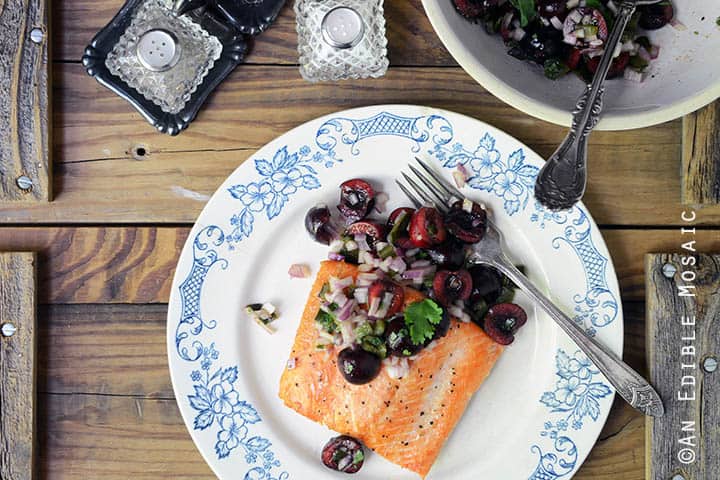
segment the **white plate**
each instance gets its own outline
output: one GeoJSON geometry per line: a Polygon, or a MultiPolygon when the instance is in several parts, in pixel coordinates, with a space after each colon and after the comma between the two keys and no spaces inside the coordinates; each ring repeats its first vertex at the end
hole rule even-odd
{"type": "MultiPolygon", "coordinates": [[[[288,278],[288,266],[302,261],[317,270],[318,262],[327,256],[327,248],[312,241],[304,230],[303,216],[318,201],[336,205],[340,182],[351,177],[365,177],[389,193],[392,207],[408,203],[394,186],[393,179],[413,156],[420,156],[450,177],[452,166],[461,161],[473,174],[467,194],[491,207],[514,261],[524,265],[531,278],[581,324],[619,355],[622,349],[623,321],[615,273],[599,231],[583,206],[556,215],[539,208],[532,196],[532,186],[541,162],[540,157],[513,138],[486,124],[451,112],[414,106],[376,106],[338,113],[302,125],[264,147],[226,180],[200,215],[178,262],[168,313],[168,345],[170,369],[177,402],[194,441],[215,473],[222,479],[268,480],[346,478],[325,468],[319,460],[320,449],[333,433],[285,407],[277,396],[278,385],[312,281],[288,278]],[[278,305],[281,314],[276,335],[269,335],[241,312],[245,304],[268,301],[278,305]]],[[[517,300],[528,312],[529,320],[472,401],[427,478],[434,479],[550,479],[571,477],[593,446],[611,406],[613,393],[607,382],[550,319],[521,294],[517,300]]],[[[370,455],[357,478],[382,480],[418,478],[376,455],[370,455]]]]}
{"type": "MultiPolygon", "coordinates": [[[[603,130],[619,130],[645,127],[675,119],[706,105],[720,96],[720,62],[711,60],[720,48],[720,27],[715,23],[720,14],[720,2],[704,0],[674,0],[676,16],[685,26],[684,31],[668,26],[649,33],[652,43],[660,46],[660,57],[651,63],[648,76],[642,84],[619,79],[607,81],[602,118],[597,128],[603,130]]],[[[541,67],[508,56],[507,49],[498,35],[488,35],[481,26],[467,21],[456,12],[451,0],[422,0],[426,12],[436,32],[450,53],[468,74],[495,96],[523,112],[546,121],[567,126],[571,123],[571,113],[583,89],[583,83],[573,74],[554,82],[545,78],[541,67]]]]}

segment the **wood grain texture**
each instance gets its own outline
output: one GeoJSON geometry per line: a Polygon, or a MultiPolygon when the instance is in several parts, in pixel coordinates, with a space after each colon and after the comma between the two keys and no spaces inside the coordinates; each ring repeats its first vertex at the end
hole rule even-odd
{"type": "Polygon", "coordinates": [[[0,253],[0,325],[11,322],[16,328],[15,334],[9,337],[0,336],[0,477],[4,480],[29,480],[33,478],[34,466],[35,395],[36,343],[35,254],[28,252],[0,253]]]}
{"type": "Polygon", "coordinates": [[[647,313],[648,363],[650,367],[650,381],[655,386],[665,405],[664,417],[647,419],[647,478],[664,479],[680,472],[686,480],[703,480],[720,477],[720,409],[716,408],[720,400],[720,371],[708,373],[701,368],[705,358],[720,356],[720,255],[697,254],[697,266],[684,266],[682,254],[651,254],[646,257],[647,289],[647,313]],[[666,278],[662,271],[664,264],[673,264],[678,271],[673,278],[666,278]],[[683,295],[680,286],[691,287],[691,295],[683,295]]]}
{"type": "MultiPolygon", "coordinates": [[[[285,67],[248,67],[243,78],[235,75],[216,93],[190,129],[177,138],[158,135],[119,98],[106,92],[77,65],[57,65],[56,144],[60,165],[56,165],[56,201],[49,205],[0,206],[0,222],[101,223],[193,222],[204,204],[203,195],[210,195],[235,167],[266,142],[307,120],[344,108],[374,103],[406,101],[447,107],[488,121],[510,132],[544,156],[549,155],[564,135],[564,129],[525,117],[488,94],[459,69],[404,68],[391,70],[386,78],[371,82],[350,82],[320,86],[308,84],[298,78],[289,78],[285,67]],[[137,147],[143,147],[145,155],[137,156],[137,147]]],[[[680,122],[672,122],[638,132],[596,132],[590,146],[590,181],[585,201],[599,223],[623,225],[671,225],[680,223],[679,187],[678,172],[680,122]],[[628,201],[628,192],[632,192],[633,201],[628,201]]],[[[720,207],[704,210],[701,221],[709,225],[720,221],[720,207]]]]}
{"type": "Polygon", "coordinates": [[[682,188],[682,203],[691,205],[720,204],[720,99],[707,106],[683,118],[683,132],[682,169],[683,173],[682,188]]]}
{"type": "Polygon", "coordinates": [[[4,0],[0,4],[0,82],[4,91],[0,98],[0,203],[17,202],[48,202],[51,198],[51,166],[49,158],[49,125],[50,117],[48,97],[49,93],[48,30],[48,0],[4,0]],[[18,187],[16,179],[25,175],[33,181],[32,189],[25,190],[18,187]],[[45,36],[39,45],[30,40],[30,31],[35,28],[40,29],[45,36]]]}
{"type": "Polygon", "coordinates": [[[147,399],[93,395],[66,395],[40,394],[38,400],[39,406],[38,421],[39,443],[38,466],[40,478],[52,480],[102,479],[123,480],[188,479],[216,479],[191,440],[173,399],[147,399]]]}
{"type": "MultiPolygon", "coordinates": [[[[391,64],[400,66],[417,65],[439,66],[456,65],[434,32],[425,14],[420,0],[385,1],[385,16],[387,20],[388,53],[391,64]]],[[[53,9],[55,25],[59,26],[55,37],[53,59],[57,61],[80,61],[83,50],[95,33],[106,24],[123,4],[123,0],[67,0],[56,4],[53,9]]],[[[247,59],[248,64],[271,64],[294,65],[298,64],[296,23],[292,6],[294,2],[288,1],[273,25],[256,39],[247,59]]]]}
{"type": "Polygon", "coordinates": [[[123,227],[119,228],[34,228],[0,229],[0,250],[7,249],[29,248],[38,252],[39,265],[38,272],[39,283],[38,300],[42,303],[150,303],[167,302],[175,266],[188,233],[189,228],[123,227]]]}
{"type": "MultiPolygon", "coordinates": [[[[139,227],[42,227],[0,228],[0,250],[28,248],[38,252],[39,302],[52,304],[105,303],[164,303],[168,301],[174,268],[189,231],[189,227],[139,227]]],[[[661,250],[670,251],[678,248],[679,233],[674,230],[612,229],[601,229],[614,262],[624,300],[642,300],[645,296],[643,254],[661,250]]],[[[697,241],[709,250],[720,250],[720,229],[697,231],[697,241]]]]}
{"type": "MultiPolygon", "coordinates": [[[[165,305],[60,305],[41,308],[40,313],[38,383],[40,407],[38,423],[41,473],[51,479],[100,478],[214,478],[196,450],[179,415],[167,373],[165,305]]],[[[643,418],[623,402],[617,400],[596,446],[575,478],[590,480],[633,479],[644,478],[643,418]]],[[[634,368],[643,369],[644,335],[643,307],[641,303],[625,304],[627,337],[625,358],[634,368]]]]}

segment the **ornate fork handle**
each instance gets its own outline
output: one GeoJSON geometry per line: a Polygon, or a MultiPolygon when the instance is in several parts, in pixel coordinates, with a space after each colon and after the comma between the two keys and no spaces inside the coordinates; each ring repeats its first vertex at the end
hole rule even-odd
{"type": "Polygon", "coordinates": [[[613,55],[628,22],[635,11],[638,2],[634,0],[626,0],[620,5],[614,26],[606,43],[605,50],[593,79],[579,99],[573,112],[573,122],[567,136],[539,173],[535,187],[535,196],[543,205],[552,210],[560,210],[570,208],[581,199],[585,191],[587,176],[587,144],[590,133],[598,123],[603,104],[604,84],[613,59],[613,55]]]}
{"type": "Polygon", "coordinates": [[[532,282],[513,265],[504,254],[490,258],[485,255],[478,255],[470,259],[479,263],[491,264],[506,275],[548,313],[598,368],[615,388],[617,392],[632,406],[647,415],[652,416],[661,416],[665,413],[661,399],[647,381],[611,352],[584,333],[580,327],[534,286],[532,282]]]}

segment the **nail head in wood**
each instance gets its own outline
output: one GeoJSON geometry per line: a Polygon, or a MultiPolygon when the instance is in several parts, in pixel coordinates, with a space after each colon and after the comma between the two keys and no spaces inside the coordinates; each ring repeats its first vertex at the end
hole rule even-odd
{"type": "Polygon", "coordinates": [[[30,33],[30,37],[32,42],[36,44],[41,44],[44,39],[45,35],[42,29],[38,28],[33,28],[30,33]]]}
{"type": "Polygon", "coordinates": [[[2,336],[6,337],[10,337],[14,335],[17,330],[14,324],[13,324],[9,322],[3,324],[1,328],[2,336]]]}
{"type": "Polygon", "coordinates": [[[32,189],[33,185],[33,181],[27,176],[23,175],[18,178],[16,182],[19,188],[23,190],[28,190],[32,189]]]}
{"type": "Polygon", "coordinates": [[[671,263],[665,263],[662,267],[662,271],[663,275],[667,278],[673,278],[676,272],[677,272],[677,268],[671,263]]]}
{"type": "Polygon", "coordinates": [[[707,357],[703,362],[703,370],[707,373],[712,373],[716,371],[718,366],[718,362],[716,358],[714,357],[707,357]]]}

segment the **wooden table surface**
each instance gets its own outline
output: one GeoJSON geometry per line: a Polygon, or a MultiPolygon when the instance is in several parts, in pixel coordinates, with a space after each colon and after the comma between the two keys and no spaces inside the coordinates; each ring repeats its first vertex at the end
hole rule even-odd
{"type": "MultiPolygon", "coordinates": [[[[130,106],[88,77],[79,61],[85,45],[121,6],[121,0],[68,0],[53,3],[52,36],[54,163],[54,202],[46,204],[0,206],[0,250],[35,250],[39,252],[38,448],[39,478],[100,479],[214,478],[194,446],[177,410],[168,373],[165,343],[165,313],[174,267],[191,225],[208,198],[232,170],[266,142],[307,120],[346,108],[383,103],[417,103],[453,110],[484,120],[518,138],[544,157],[550,154],[566,130],[531,118],[493,98],[456,65],[431,29],[418,0],[386,1],[391,68],[384,79],[312,85],[298,75],[294,15],[287,5],[276,24],[258,39],[248,60],[223,83],[188,130],[175,138],[157,134],[130,106]]],[[[590,181],[585,201],[605,236],[619,276],[625,310],[626,360],[641,372],[645,370],[643,253],[679,249],[681,120],[641,130],[593,133],[590,149],[590,181]]],[[[599,441],[576,479],[644,479],[644,419],[617,400],[599,441]]],[[[720,208],[704,209],[699,219],[707,225],[696,238],[705,250],[720,249],[720,208]]]]}

